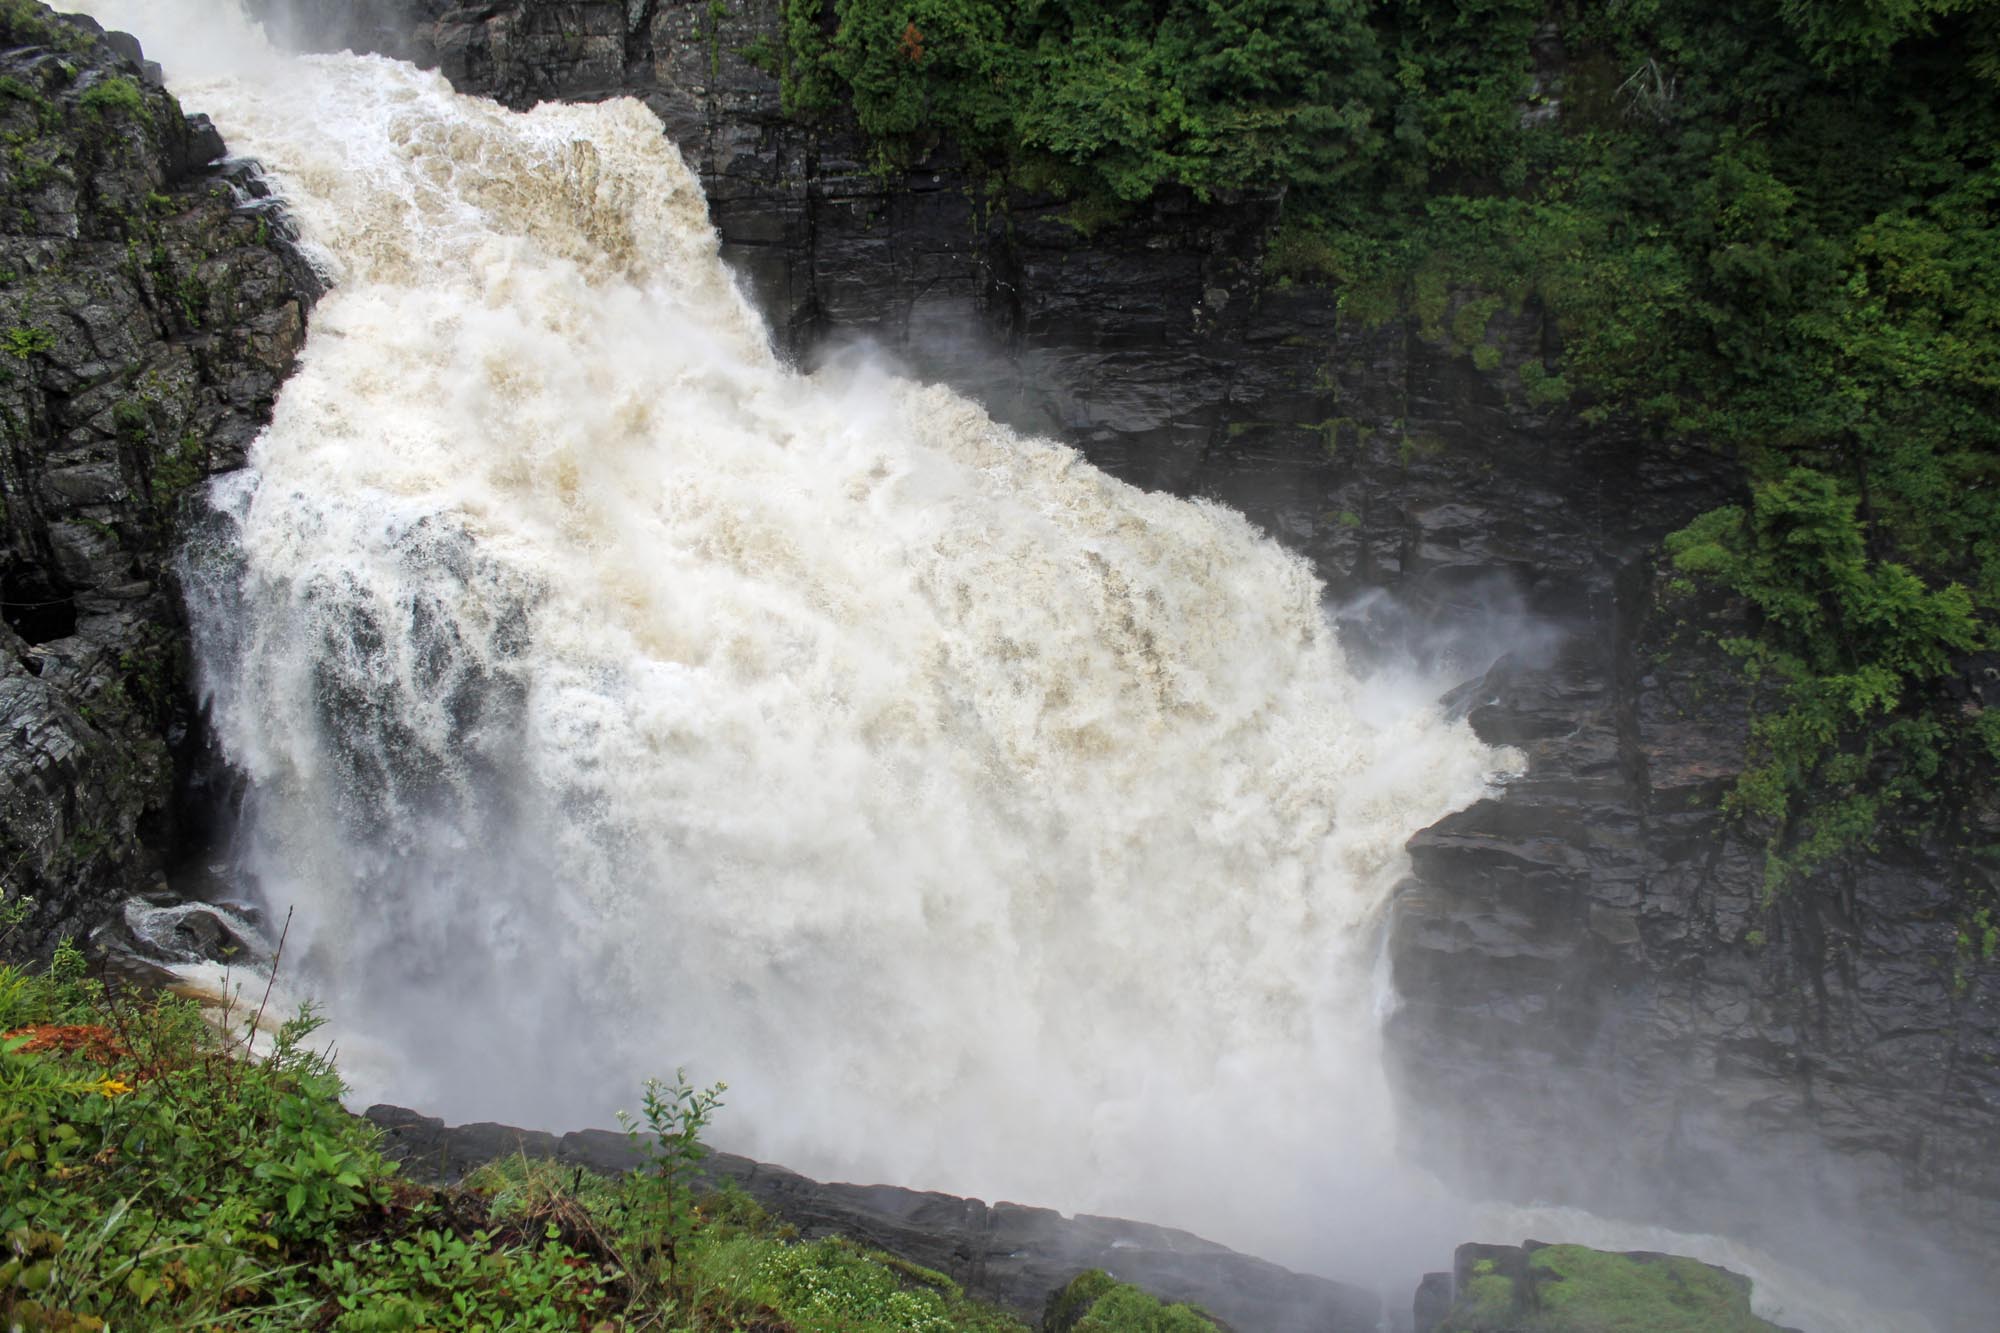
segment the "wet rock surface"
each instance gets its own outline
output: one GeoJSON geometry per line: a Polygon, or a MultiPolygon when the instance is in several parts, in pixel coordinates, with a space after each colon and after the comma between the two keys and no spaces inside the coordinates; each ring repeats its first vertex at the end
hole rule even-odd
{"type": "Polygon", "coordinates": [[[1384,588],[1392,597],[1349,609],[1350,648],[1418,659],[1475,678],[1456,698],[1482,736],[1526,751],[1526,776],[1413,840],[1414,876],[1392,920],[1391,955],[1404,1004],[1390,1024],[1391,1065],[1411,1110],[1410,1149],[1473,1190],[1628,1211],[1694,1228],[1729,1228],[1809,1261],[1829,1255],[1795,1223],[1797,1208],[1888,1240],[1883,1254],[1850,1257],[1953,1308],[1963,1280],[1934,1273],[1932,1242],[1974,1259],[2000,1235],[2000,968],[1959,944],[1963,867],[1913,855],[1859,859],[1765,904],[1760,856],[1715,814],[1720,794],[1741,766],[1747,714],[1727,663],[1692,641],[1655,593],[1659,538],[1741,487],[1731,461],[1530,401],[1520,371],[1555,354],[1556,332],[1534,307],[1465,320],[1463,299],[1372,325],[1342,315],[1337,296],[1265,273],[1273,202],[1245,198],[1208,206],[1170,196],[1085,236],[1051,200],[988,191],[945,155],[888,176],[869,172],[865,147],[844,125],[800,126],[783,115],[777,79],[750,58],[783,42],[774,4],[509,2],[470,7],[372,0],[358,28],[336,4],[303,5],[299,33],[320,45],[363,44],[439,66],[460,88],[514,103],[623,94],[644,98],[703,177],[724,248],[788,353],[808,364],[864,339],[920,376],[948,381],[1018,428],[1055,433],[1130,482],[1234,504],[1315,562],[1337,600],[1384,588]]]}
{"type": "Polygon", "coordinates": [[[168,566],[189,494],[208,473],[239,466],[301,344],[316,283],[285,239],[283,218],[256,198],[252,168],[223,160],[224,143],[205,117],[184,115],[133,38],[29,5],[0,14],[0,128],[10,148],[0,166],[0,478],[6,508],[0,562],[0,863],[9,892],[35,896],[40,906],[6,947],[29,954],[88,930],[124,895],[159,888],[171,855],[200,841],[200,805],[176,801],[202,763],[202,735],[192,707],[184,629],[168,566]]]}
{"type": "MultiPolygon", "coordinates": [[[[1381,1305],[1373,1293],[1293,1272],[1176,1230],[1110,1218],[1066,1217],[1052,1210],[883,1186],[822,1184],[785,1169],[726,1153],[713,1153],[701,1166],[709,1182],[732,1182],[807,1239],[838,1234],[948,1275],[974,1297],[1013,1309],[1031,1324],[1039,1318],[1051,1293],[1085,1270],[1100,1269],[1165,1301],[1197,1304],[1244,1333],[1375,1333],[1381,1305]]],[[[384,1149],[413,1180],[452,1184],[480,1164],[519,1153],[609,1174],[644,1166],[646,1153],[623,1134],[592,1130],[556,1135],[492,1124],[447,1127],[439,1120],[397,1107],[374,1106],[366,1117],[385,1133],[384,1149]]]]}

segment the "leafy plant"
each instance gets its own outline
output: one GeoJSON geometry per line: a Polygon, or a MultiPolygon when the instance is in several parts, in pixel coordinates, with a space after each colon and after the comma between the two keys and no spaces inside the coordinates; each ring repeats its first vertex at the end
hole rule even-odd
{"type": "Polygon", "coordinates": [[[640,1118],[621,1111],[618,1118],[632,1141],[646,1149],[659,1192],[663,1242],[670,1282],[676,1279],[680,1243],[691,1230],[694,1221],[688,1176],[709,1153],[699,1136],[722,1103],[720,1099],[728,1085],[719,1082],[701,1091],[686,1082],[686,1069],[677,1069],[672,1086],[657,1079],[648,1079],[643,1086],[640,1118]]]}
{"type": "Polygon", "coordinates": [[[24,361],[37,354],[48,352],[56,346],[55,334],[37,326],[17,326],[8,327],[5,333],[5,352],[16,359],[24,361]]]}
{"type": "Polygon", "coordinates": [[[114,75],[99,79],[80,96],[78,104],[86,113],[99,120],[116,117],[125,117],[150,122],[151,114],[141,90],[134,81],[123,76],[114,75]]]}

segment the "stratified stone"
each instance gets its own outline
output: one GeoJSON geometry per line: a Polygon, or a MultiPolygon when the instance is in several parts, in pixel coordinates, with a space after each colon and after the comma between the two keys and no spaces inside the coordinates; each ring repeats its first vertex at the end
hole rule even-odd
{"type": "Polygon", "coordinates": [[[251,206],[236,184],[247,168],[218,164],[224,145],[205,117],[184,115],[132,38],[31,4],[0,15],[0,126],[12,147],[0,175],[0,488],[5,507],[0,556],[0,861],[8,894],[34,896],[38,910],[5,943],[11,953],[45,952],[62,934],[81,938],[120,897],[160,888],[168,860],[198,833],[175,798],[202,759],[182,618],[167,568],[188,496],[209,473],[240,465],[300,347],[316,285],[273,210],[251,206]]]}

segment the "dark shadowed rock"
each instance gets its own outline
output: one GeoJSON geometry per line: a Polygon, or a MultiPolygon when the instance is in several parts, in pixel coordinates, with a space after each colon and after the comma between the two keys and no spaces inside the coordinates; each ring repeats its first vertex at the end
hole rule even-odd
{"type": "Polygon", "coordinates": [[[0,126],[13,146],[0,172],[0,492],[6,500],[0,558],[0,860],[9,890],[35,896],[40,907],[8,947],[44,951],[63,933],[81,937],[119,897],[160,887],[170,856],[200,835],[175,795],[202,757],[178,604],[166,570],[187,497],[209,473],[240,465],[301,345],[315,287],[274,212],[246,210],[232,169],[209,165],[224,149],[213,127],[149,81],[137,40],[30,5],[0,16],[0,126]]]}
{"type": "Polygon", "coordinates": [[[1434,1333],[1449,1313],[1455,1297],[1455,1286],[1452,1272],[1435,1272],[1425,1274],[1420,1281],[1413,1302],[1413,1333],[1434,1333]]]}

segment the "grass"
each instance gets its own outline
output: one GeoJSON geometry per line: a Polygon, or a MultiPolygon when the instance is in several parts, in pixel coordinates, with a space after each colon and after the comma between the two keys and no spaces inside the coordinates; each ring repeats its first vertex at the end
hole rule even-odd
{"type": "Polygon", "coordinates": [[[1008,1313],[972,1301],[948,1278],[835,1238],[804,1242],[736,1191],[699,1197],[666,1188],[656,1168],[610,1179],[522,1158],[487,1166],[452,1190],[424,1189],[404,1180],[379,1151],[376,1130],[340,1107],[337,1071],[309,1042],[320,1020],[309,1009],[283,1025],[268,1059],[242,1059],[256,991],[236,1006],[232,1032],[218,1032],[189,1001],[111,991],[85,975],[83,955],[65,944],[46,972],[0,965],[0,1178],[0,1327],[25,1330],[204,1329],[240,1333],[308,1329],[361,1333],[442,1329],[609,1333],[619,1330],[757,1330],[761,1333],[1016,1333],[1025,1327],[1008,1313]]]}

